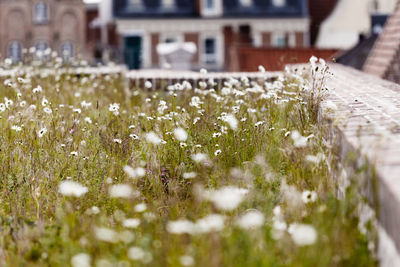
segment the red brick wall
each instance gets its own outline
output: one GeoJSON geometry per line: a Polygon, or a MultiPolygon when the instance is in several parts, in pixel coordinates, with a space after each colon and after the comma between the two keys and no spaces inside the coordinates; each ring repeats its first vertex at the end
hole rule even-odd
{"type": "Polygon", "coordinates": [[[231,56],[233,57],[230,62],[234,62],[229,67],[229,71],[257,71],[259,65],[264,65],[268,71],[279,71],[283,69],[285,65],[290,64],[304,63],[308,62],[310,57],[314,55],[328,60],[336,54],[337,50],[321,50],[309,48],[293,48],[289,49],[269,48],[238,47],[237,47],[235,51],[232,51],[231,56]]]}

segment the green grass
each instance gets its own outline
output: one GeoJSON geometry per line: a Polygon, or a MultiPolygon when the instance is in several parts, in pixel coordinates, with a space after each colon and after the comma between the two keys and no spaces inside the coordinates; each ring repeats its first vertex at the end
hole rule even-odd
{"type": "MultiPolygon", "coordinates": [[[[334,150],[325,138],[326,129],[317,119],[323,84],[320,79],[310,88],[311,78],[287,73],[275,81],[260,82],[249,85],[244,81],[228,81],[227,90],[199,89],[151,92],[138,88],[127,88],[121,74],[76,76],[55,67],[55,74],[41,75],[34,69],[2,81],[0,97],[10,99],[14,102],[0,114],[0,261],[6,266],[64,266],[71,263],[71,258],[80,253],[90,256],[92,266],[178,266],[191,263],[195,266],[373,266],[377,264],[373,249],[367,249],[374,241],[359,231],[357,209],[362,200],[358,193],[358,186],[355,181],[347,189],[345,198],[337,199],[337,174],[340,170],[334,150]],[[176,234],[168,232],[168,222],[184,219],[194,222],[210,214],[224,215],[224,228],[206,233],[176,234]],[[204,191],[229,185],[249,190],[243,200],[234,210],[223,211],[208,199],[204,191]],[[316,230],[317,239],[309,245],[297,245],[287,230],[278,231],[274,227],[275,221],[310,225],[316,230]],[[262,224],[252,229],[242,229],[236,222],[245,212],[258,210],[264,219],[262,224]],[[63,196],[59,191],[60,182],[66,180],[78,182],[89,190],[80,197],[63,196]],[[136,193],[129,198],[112,198],[108,192],[113,184],[128,184],[136,193]],[[146,175],[132,180],[123,169],[126,165],[145,168],[146,175]],[[101,226],[113,231],[113,242],[99,240],[95,235],[101,226]],[[311,136],[304,147],[296,147],[292,135],[296,129],[303,136],[311,136]],[[146,142],[145,134],[154,131],[166,143],[157,145],[146,142]],[[184,128],[189,136],[182,146],[172,132],[178,127],[184,128]],[[222,112],[233,115],[238,121],[237,131],[220,118],[222,112]],[[315,202],[303,203],[300,196],[306,190],[314,191],[317,195],[315,202]],[[134,229],[123,227],[123,221],[128,218],[140,219],[140,225],[134,229]],[[305,157],[320,153],[326,157],[318,164],[308,161],[305,157]],[[205,153],[209,158],[203,163],[196,163],[191,156],[197,153],[205,153]],[[128,252],[131,247],[140,247],[145,254],[136,253],[138,259],[130,258],[128,252]],[[118,116],[108,110],[111,103],[120,103],[118,116]],[[45,97],[53,113],[46,115],[42,101],[45,97]],[[133,208],[140,203],[146,203],[147,210],[139,213],[133,208]],[[196,95],[202,103],[197,108],[189,104],[196,95]],[[274,217],[273,211],[276,206],[281,206],[282,215],[274,217]],[[195,172],[197,176],[191,179],[182,178],[187,172],[195,172]],[[164,99],[167,109],[160,113],[159,104],[164,99]],[[37,133],[42,127],[48,130],[41,138],[37,133]],[[39,85],[44,89],[39,94],[31,91],[39,85]],[[81,107],[81,101],[91,102],[91,107],[81,107]],[[14,125],[22,127],[21,131],[12,130],[14,125]],[[130,138],[131,133],[139,136],[137,140],[130,138]],[[221,133],[220,137],[213,137],[213,133],[221,133]],[[92,212],[95,205],[100,212],[92,212]],[[77,108],[81,109],[81,113],[72,111],[77,108]],[[88,116],[92,123],[85,121],[88,116]]],[[[322,69],[317,73],[324,75],[326,70],[322,69]]]]}

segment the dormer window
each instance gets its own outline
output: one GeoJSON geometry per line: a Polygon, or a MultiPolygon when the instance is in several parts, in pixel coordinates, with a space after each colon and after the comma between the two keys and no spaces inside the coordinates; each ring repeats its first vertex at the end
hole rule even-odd
{"type": "Polygon", "coordinates": [[[201,0],[201,15],[207,17],[218,16],[222,14],[222,0],[201,0]]]}
{"type": "Polygon", "coordinates": [[[205,5],[206,9],[211,10],[215,8],[215,0],[206,0],[206,4],[205,5]]]}
{"type": "Polygon", "coordinates": [[[164,8],[168,9],[175,8],[175,0],[162,0],[163,9],[164,8]]]}
{"type": "Polygon", "coordinates": [[[129,4],[130,8],[135,9],[142,9],[143,7],[143,1],[141,0],[129,0],[129,4]]]}
{"type": "Polygon", "coordinates": [[[34,7],[34,14],[33,19],[34,17],[34,22],[40,24],[44,24],[49,22],[49,15],[48,4],[44,2],[38,2],[34,7]]]}
{"type": "Polygon", "coordinates": [[[286,6],[286,0],[272,0],[272,4],[276,7],[282,7],[286,6]]]}
{"type": "Polygon", "coordinates": [[[240,0],[240,5],[243,7],[249,7],[253,5],[253,1],[251,0],[240,0]]]}

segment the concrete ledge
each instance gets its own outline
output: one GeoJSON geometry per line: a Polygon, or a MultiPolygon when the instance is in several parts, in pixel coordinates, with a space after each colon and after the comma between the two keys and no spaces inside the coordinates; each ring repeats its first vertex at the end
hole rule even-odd
{"type": "MultiPolygon", "coordinates": [[[[360,157],[365,157],[375,166],[377,190],[367,192],[367,196],[373,206],[377,205],[378,221],[380,227],[379,248],[380,258],[388,258],[384,254],[391,253],[391,261],[381,261],[381,266],[400,266],[400,259],[399,255],[400,247],[400,86],[353,69],[332,63],[329,68],[333,75],[327,81],[326,85],[330,91],[327,98],[336,104],[338,109],[335,113],[335,126],[338,132],[336,138],[340,136],[339,146],[343,154],[352,150],[358,152],[360,157]],[[382,248],[391,245],[395,248],[382,248]],[[391,238],[390,242],[384,238],[391,238]]],[[[372,184],[374,181],[367,182],[372,184]]]]}

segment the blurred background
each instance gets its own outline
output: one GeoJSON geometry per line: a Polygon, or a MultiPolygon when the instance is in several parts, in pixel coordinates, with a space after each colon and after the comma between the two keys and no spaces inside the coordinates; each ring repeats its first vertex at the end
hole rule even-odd
{"type": "Polygon", "coordinates": [[[106,64],[111,61],[126,65],[130,69],[174,69],[197,70],[204,68],[214,71],[256,71],[259,65],[265,66],[267,70],[281,70],[285,64],[307,62],[312,55],[362,69],[384,29],[387,19],[396,9],[398,0],[83,0],[0,0],[0,48],[1,58],[10,58],[14,62],[21,61],[27,53],[35,53],[36,57],[45,58],[54,50],[66,61],[70,58],[77,56],[88,61],[90,65],[106,64]]]}

